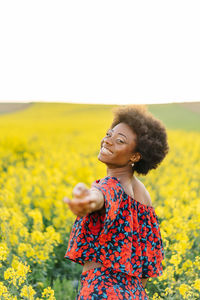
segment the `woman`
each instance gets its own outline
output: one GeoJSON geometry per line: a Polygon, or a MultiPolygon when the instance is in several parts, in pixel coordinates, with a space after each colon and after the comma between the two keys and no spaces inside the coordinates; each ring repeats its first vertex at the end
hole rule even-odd
{"type": "Polygon", "coordinates": [[[107,176],[92,183],[92,187],[88,189],[83,183],[78,183],[73,190],[73,201],[65,197],[64,200],[72,211],[77,217],[73,225],[67,250],[64,257],[82,265],[83,269],[81,276],[81,286],[76,299],[149,299],[144,288],[148,278],[162,275],[162,261],[164,257],[163,247],[158,220],[150,196],[143,183],[135,177],[134,172],[145,175],[152,169],[156,169],[169,151],[165,126],[149,112],[145,106],[129,105],[114,109],[115,116],[110,128],[101,142],[101,149],[97,158],[107,166],[107,176]]]}

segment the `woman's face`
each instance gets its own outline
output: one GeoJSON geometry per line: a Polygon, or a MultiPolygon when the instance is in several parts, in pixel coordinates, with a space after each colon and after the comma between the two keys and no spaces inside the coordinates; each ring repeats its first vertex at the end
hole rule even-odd
{"type": "Polygon", "coordinates": [[[130,159],[134,157],[133,153],[136,146],[137,138],[137,136],[127,124],[121,122],[121,123],[117,124],[113,129],[108,129],[108,130],[105,137],[101,140],[101,148],[98,157],[99,160],[109,165],[114,165],[117,167],[121,167],[125,166],[129,164],[130,166],[130,159]]]}

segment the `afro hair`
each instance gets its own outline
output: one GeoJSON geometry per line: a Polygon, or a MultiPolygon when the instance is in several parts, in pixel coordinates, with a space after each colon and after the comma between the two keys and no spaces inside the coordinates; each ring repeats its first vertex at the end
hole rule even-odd
{"type": "Polygon", "coordinates": [[[133,152],[139,152],[141,155],[141,159],[137,162],[134,163],[133,170],[140,174],[146,175],[151,169],[156,169],[163,160],[169,151],[169,146],[167,140],[167,135],[166,130],[164,124],[160,120],[155,118],[147,109],[145,105],[128,105],[124,106],[116,107],[111,111],[115,114],[110,128],[114,127],[118,124],[122,122],[127,124],[133,131],[137,136],[137,140],[136,147],[133,152]]]}

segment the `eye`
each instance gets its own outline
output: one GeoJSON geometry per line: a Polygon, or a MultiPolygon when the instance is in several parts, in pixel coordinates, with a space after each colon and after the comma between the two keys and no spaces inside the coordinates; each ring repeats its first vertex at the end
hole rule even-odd
{"type": "MultiPolygon", "coordinates": [[[[117,139],[117,141],[121,142],[119,143],[124,143],[124,141],[120,139],[117,139]]],[[[110,136],[112,135],[108,132],[107,131],[106,136],[110,136]]]]}
{"type": "Polygon", "coordinates": [[[122,143],[123,143],[125,142],[119,139],[117,140],[120,141],[122,143]]]}

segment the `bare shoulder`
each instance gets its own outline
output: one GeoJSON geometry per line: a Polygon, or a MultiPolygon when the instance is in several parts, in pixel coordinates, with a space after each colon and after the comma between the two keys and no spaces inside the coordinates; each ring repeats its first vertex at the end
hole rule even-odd
{"type": "Polygon", "coordinates": [[[135,196],[135,198],[143,204],[148,206],[152,206],[151,196],[150,195],[144,184],[134,175],[133,176],[133,188],[135,196]]]}

